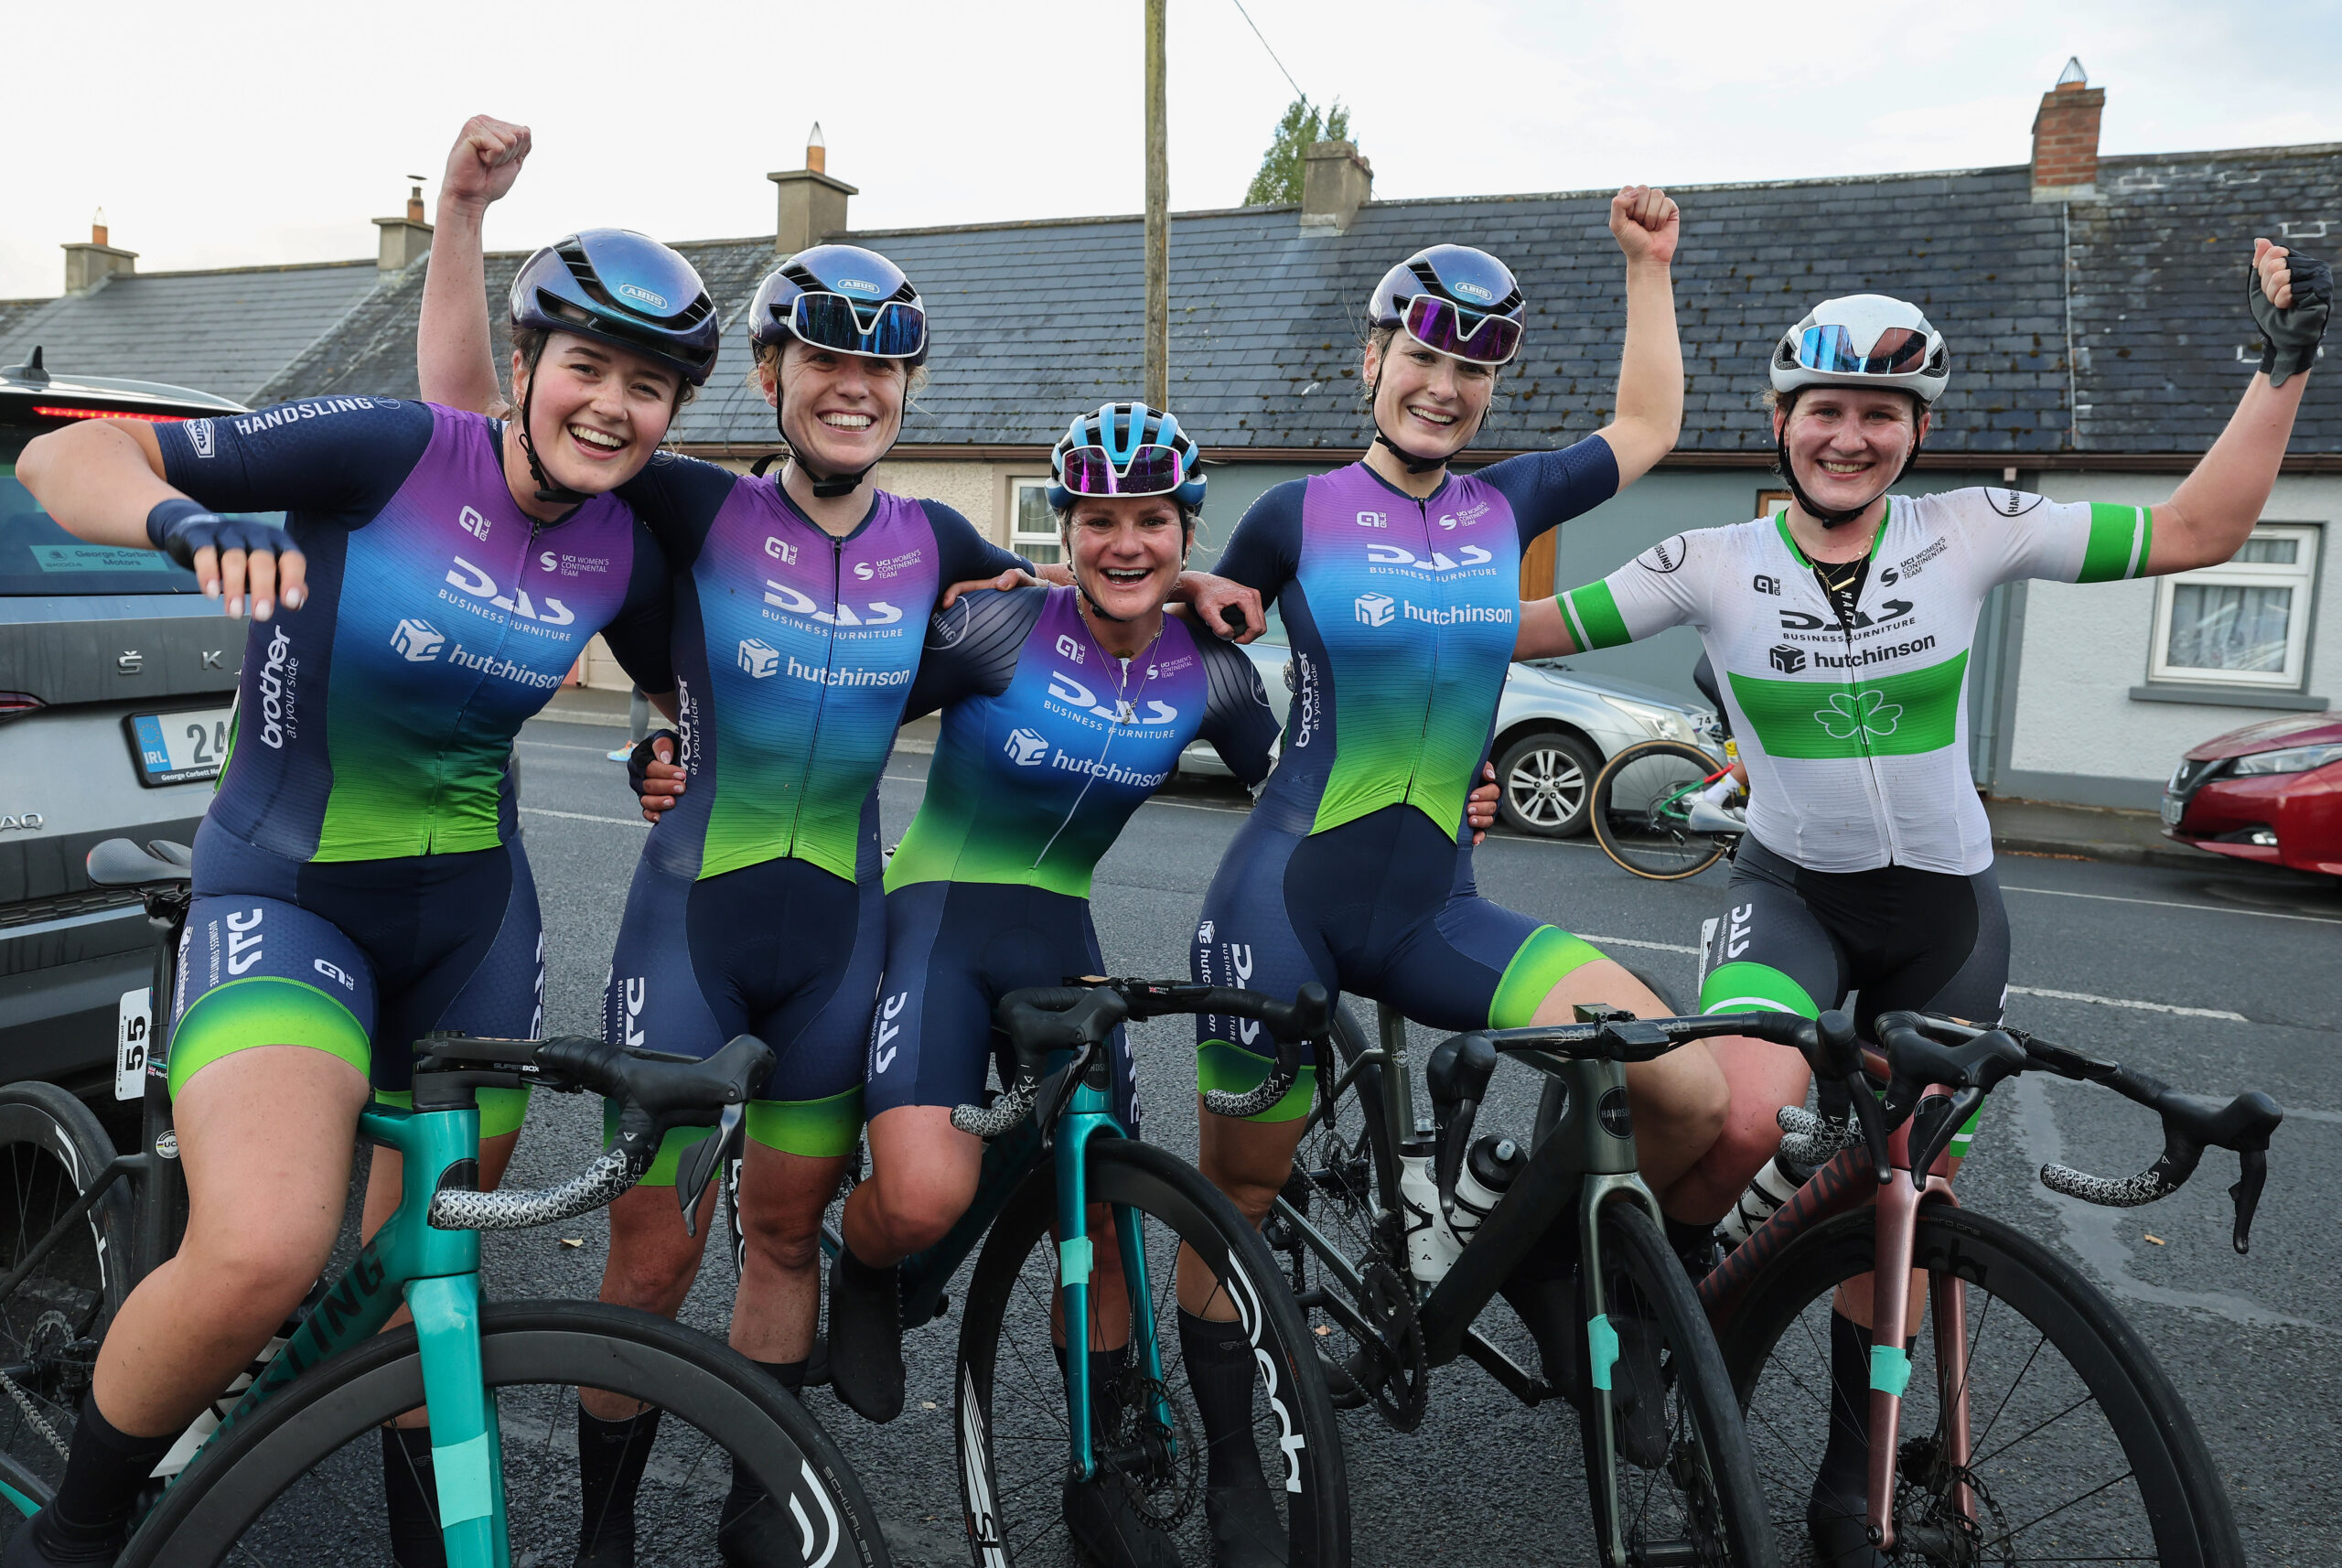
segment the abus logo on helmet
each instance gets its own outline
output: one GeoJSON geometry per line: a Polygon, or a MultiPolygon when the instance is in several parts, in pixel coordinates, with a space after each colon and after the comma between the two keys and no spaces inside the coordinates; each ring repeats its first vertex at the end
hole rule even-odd
{"type": "Polygon", "coordinates": [[[663,311],[668,308],[669,300],[657,293],[630,283],[623,283],[617,285],[613,291],[622,297],[646,305],[654,309],[663,311]]]}
{"type": "Polygon", "coordinates": [[[876,285],[869,281],[856,278],[840,278],[833,281],[833,287],[840,290],[854,290],[875,296],[881,292],[876,285]]]}
{"type": "Polygon", "coordinates": [[[1469,281],[1457,281],[1449,285],[1450,292],[1485,303],[1492,301],[1494,297],[1492,291],[1478,284],[1469,281]]]}
{"type": "Polygon", "coordinates": [[[267,646],[265,659],[257,679],[262,712],[261,739],[271,748],[282,749],[287,686],[294,668],[290,656],[290,642],[285,631],[277,628],[267,646]]]}

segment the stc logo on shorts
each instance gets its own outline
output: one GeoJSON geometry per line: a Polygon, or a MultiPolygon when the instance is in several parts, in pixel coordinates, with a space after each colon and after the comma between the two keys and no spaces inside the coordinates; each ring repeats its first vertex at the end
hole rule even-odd
{"type": "Polygon", "coordinates": [[[907,1006],[908,998],[906,991],[888,996],[875,1017],[871,1054],[871,1076],[881,1076],[890,1068],[897,1054],[897,1048],[892,1043],[902,1027],[896,1021],[907,1006]]]}
{"type": "Polygon", "coordinates": [[[738,643],[737,655],[739,668],[754,679],[762,680],[774,674],[779,668],[779,650],[759,639],[747,639],[738,643]]]}
{"type": "Polygon", "coordinates": [[[565,627],[575,621],[575,615],[560,600],[548,596],[541,611],[524,589],[517,589],[510,596],[500,592],[491,575],[458,555],[445,577],[446,584],[470,597],[482,600],[523,620],[538,622],[549,627],[565,627]]]}
{"type": "Polygon", "coordinates": [[[843,628],[893,625],[904,619],[901,609],[882,601],[866,604],[860,615],[841,600],[833,612],[822,609],[811,597],[793,587],[767,579],[763,597],[765,603],[792,614],[803,616],[823,625],[843,628]]]}
{"type": "Polygon", "coordinates": [[[418,618],[403,618],[396,625],[391,638],[391,646],[408,662],[424,662],[435,660],[446,643],[446,637],[428,623],[418,618]]]}
{"type": "Polygon", "coordinates": [[[261,961],[263,956],[262,950],[263,936],[260,930],[265,911],[256,906],[248,912],[232,912],[224,917],[229,934],[227,940],[227,968],[231,975],[241,976],[261,961]]]}
{"type": "Polygon", "coordinates": [[[1379,594],[1368,594],[1358,596],[1354,603],[1356,618],[1359,622],[1371,627],[1380,627],[1390,623],[1395,615],[1395,600],[1390,596],[1379,594]]]}
{"type": "Polygon", "coordinates": [[[1030,728],[1021,727],[1009,734],[1004,749],[1015,764],[1021,767],[1038,767],[1046,757],[1048,747],[1043,736],[1030,728]]]}

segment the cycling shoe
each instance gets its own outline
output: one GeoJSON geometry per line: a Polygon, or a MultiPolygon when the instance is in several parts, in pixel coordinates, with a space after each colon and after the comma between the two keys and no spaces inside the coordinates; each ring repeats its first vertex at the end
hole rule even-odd
{"type": "Polygon", "coordinates": [[[1639,1468],[1654,1468],[1663,1464],[1669,1455],[1671,1436],[1658,1326],[1646,1319],[1615,1315],[1609,1320],[1617,1338],[1618,1355],[1612,1370],[1615,1424],[1621,1453],[1639,1468]]]}
{"type": "Polygon", "coordinates": [[[744,1507],[734,1508],[735,1498],[729,1498],[716,1532],[716,1541],[723,1568],[795,1568],[803,1559],[803,1534],[786,1513],[782,1504],[759,1487],[744,1507]]]}
{"type": "Polygon", "coordinates": [[[902,1329],[897,1267],[873,1268],[843,1251],[832,1266],[829,1313],[829,1369],[833,1392],[850,1409],[875,1423],[890,1423],[901,1413],[905,1396],[905,1371],[902,1355],[902,1329]]]}
{"type": "Polygon", "coordinates": [[[37,1515],[19,1525],[0,1550],[0,1568],[96,1568],[102,1564],[111,1564],[119,1553],[124,1539],[115,1539],[102,1555],[51,1556],[43,1548],[38,1538],[37,1515]]]}
{"type": "Polygon", "coordinates": [[[1583,1348],[1583,1326],[1578,1320],[1574,1279],[1567,1275],[1552,1279],[1526,1279],[1517,1274],[1505,1280],[1500,1292],[1530,1331],[1538,1347],[1544,1380],[1558,1394],[1582,1412],[1585,1407],[1587,1387],[1583,1348]]]}
{"type": "Polygon", "coordinates": [[[1206,1493],[1207,1514],[1212,1535],[1214,1568],[1285,1568],[1287,1530],[1268,1493],[1260,1486],[1210,1487],[1206,1493]]]}
{"type": "Polygon", "coordinates": [[[1181,1568],[1178,1552],[1167,1535],[1147,1523],[1132,1505],[1124,1478],[1108,1470],[1086,1481],[1069,1477],[1063,1486],[1062,1503],[1064,1521],[1079,1555],[1094,1568],[1181,1568]]]}

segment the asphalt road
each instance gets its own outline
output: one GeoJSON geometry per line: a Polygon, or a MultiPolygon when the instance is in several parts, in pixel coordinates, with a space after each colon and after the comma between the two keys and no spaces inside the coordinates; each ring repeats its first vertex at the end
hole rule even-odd
{"type": "MultiPolygon", "coordinates": [[[[2223,1472],[2256,1564],[2342,1563],[2341,1311],[2325,1283],[2342,1276],[2342,1233],[2332,1221],[2330,1162],[2342,1161],[2342,1087],[2329,1082],[2342,1042],[2342,892],[2238,871],[2196,874],[2016,854],[2000,863],[2014,946],[2011,1022],[2208,1094],[2263,1088],[2289,1109],[2249,1259],[2230,1251],[2228,1156],[2177,1197],[2148,1210],[2100,1210],[2047,1193],[2032,1174],[2051,1158],[2114,1175],[2143,1167],[2161,1146],[2151,1118],[2108,1092],[2029,1078],[1994,1097],[1960,1182],[1963,1200],[2051,1240],[2110,1295],[2163,1360],[2223,1472]]],[[[1575,1429],[1566,1406],[1523,1410],[1466,1362],[1434,1372],[1434,1412],[1413,1434],[1395,1435],[1360,1412],[1345,1427],[1359,1562],[1589,1562],[1575,1429]]],[[[628,808],[620,768],[603,757],[619,731],[540,720],[523,733],[525,827],[548,925],[547,1030],[597,1031],[601,983],[643,829],[628,808]]],[[[1681,884],[1641,883],[1619,871],[1587,843],[1498,837],[1477,857],[1481,888],[1510,906],[1591,937],[1690,997],[1700,922],[1718,910],[1723,868],[1681,884]]],[[[1099,869],[1094,914],[1110,969],[1184,976],[1189,923],[1247,802],[1233,787],[1177,784],[1140,812],[1099,869]]],[[[964,1563],[950,1422],[954,1320],[910,1336],[908,1409],[890,1428],[872,1428],[818,1390],[807,1400],[862,1473],[902,1563],[964,1563]]],[[[487,1238],[490,1287],[500,1294],[591,1295],[599,1276],[603,1233],[583,1220],[563,1229],[586,1244],[566,1250],[548,1232],[487,1238]]],[[[1190,1035],[1168,1023],[1147,1026],[1137,1040],[1150,1137],[1190,1154],[1195,1141],[1190,1035]]],[[[599,1132],[586,1106],[540,1100],[512,1180],[537,1183],[569,1174],[599,1132]]],[[[926,757],[903,754],[891,762],[882,795],[888,837],[900,833],[922,791],[926,757]]],[[[733,1284],[729,1263],[711,1262],[685,1316],[720,1333],[733,1284]]],[[[1528,1125],[1529,1104],[1517,1089],[1484,1112],[1483,1126],[1528,1125]]]]}

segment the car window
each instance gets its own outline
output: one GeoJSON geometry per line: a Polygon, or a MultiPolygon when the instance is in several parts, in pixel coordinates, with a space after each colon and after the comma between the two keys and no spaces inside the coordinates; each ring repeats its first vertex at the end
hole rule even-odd
{"type": "MultiPolygon", "coordinates": [[[[0,596],[76,596],[135,593],[195,593],[196,576],[156,552],[91,544],[74,537],[49,517],[16,477],[13,464],[0,463],[0,596]]],[[[252,514],[281,527],[283,513],[252,514]]]]}

